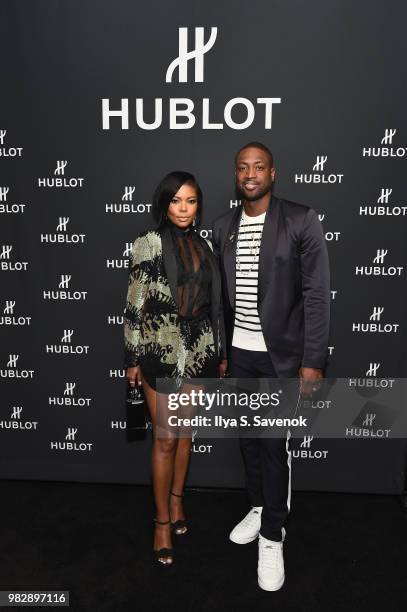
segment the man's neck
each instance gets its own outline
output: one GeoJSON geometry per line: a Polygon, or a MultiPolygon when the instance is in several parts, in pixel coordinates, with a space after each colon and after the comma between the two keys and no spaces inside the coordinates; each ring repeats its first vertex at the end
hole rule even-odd
{"type": "Polygon", "coordinates": [[[244,211],[247,216],[253,217],[258,216],[264,213],[268,208],[270,204],[271,198],[271,192],[266,193],[261,199],[254,201],[248,201],[244,200],[243,203],[244,211]]]}

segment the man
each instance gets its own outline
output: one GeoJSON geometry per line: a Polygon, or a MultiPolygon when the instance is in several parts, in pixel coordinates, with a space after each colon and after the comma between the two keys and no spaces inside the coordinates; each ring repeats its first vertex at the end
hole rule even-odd
{"type": "MultiPolygon", "coordinates": [[[[293,378],[299,376],[302,386],[322,378],[327,354],[330,306],[329,264],[325,239],[317,214],[311,208],[275,197],[271,192],[276,173],[271,152],[264,144],[252,142],[239,149],[235,159],[236,186],[243,204],[215,220],[212,231],[214,251],[218,258],[222,274],[223,296],[230,374],[234,377],[260,378],[265,377],[293,378]]],[[[240,442],[245,468],[248,493],[252,508],[246,516],[231,532],[230,539],[240,545],[259,539],[258,583],[261,588],[271,591],[279,590],[284,582],[283,542],[285,535],[284,525],[290,508],[290,477],[291,455],[288,442],[289,432],[286,438],[241,438],[240,442]]]]}

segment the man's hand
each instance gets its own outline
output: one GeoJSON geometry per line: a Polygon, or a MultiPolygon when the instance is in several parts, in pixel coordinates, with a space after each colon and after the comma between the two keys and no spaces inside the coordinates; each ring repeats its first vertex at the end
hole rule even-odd
{"type": "Polygon", "coordinates": [[[126,375],[129,385],[133,387],[134,386],[137,384],[140,385],[142,384],[141,379],[141,374],[140,367],[138,366],[133,366],[135,367],[131,367],[127,368],[126,375]]]}
{"type": "Polygon", "coordinates": [[[221,361],[219,365],[219,377],[223,378],[226,374],[228,366],[228,361],[225,359],[221,361]]]}
{"type": "Polygon", "coordinates": [[[300,383],[300,393],[303,395],[310,395],[315,392],[320,388],[321,384],[319,381],[323,378],[323,373],[321,369],[301,367],[299,371],[300,383]]]}

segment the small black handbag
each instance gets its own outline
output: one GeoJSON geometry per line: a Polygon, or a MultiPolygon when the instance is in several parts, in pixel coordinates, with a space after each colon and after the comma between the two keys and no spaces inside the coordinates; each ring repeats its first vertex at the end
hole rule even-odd
{"type": "Polygon", "coordinates": [[[131,440],[145,439],[147,430],[149,427],[149,423],[147,407],[143,391],[141,386],[137,385],[130,386],[128,383],[126,397],[126,418],[128,438],[131,440]]]}

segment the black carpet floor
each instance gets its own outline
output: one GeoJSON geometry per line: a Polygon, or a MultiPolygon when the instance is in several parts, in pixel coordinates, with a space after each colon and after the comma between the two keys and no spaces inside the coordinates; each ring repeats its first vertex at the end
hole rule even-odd
{"type": "Polygon", "coordinates": [[[0,571],[0,590],[70,590],[71,610],[98,611],[242,611],[269,610],[290,611],[398,611],[407,609],[407,519],[395,497],[367,495],[293,492],[291,513],[284,547],[286,581],[282,589],[275,593],[264,592],[257,587],[257,541],[245,546],[232,545],[227,536],[230,530],[248,509],[246,497],[242,491],[186,491],[185,502],[191,529],[189,536],[176,540],[176,562],[170,569],[153,566],[151,553],[153,508],[150,488],[124,485],[12,481],[0,481],[1,492],[0,571]]]}

